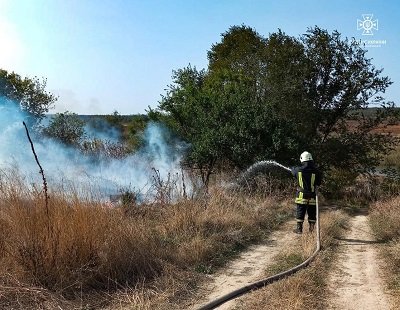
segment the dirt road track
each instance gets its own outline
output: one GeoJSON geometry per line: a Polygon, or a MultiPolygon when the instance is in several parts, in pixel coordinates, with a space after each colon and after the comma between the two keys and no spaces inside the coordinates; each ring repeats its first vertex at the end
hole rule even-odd
{"type": "MultiPolygon", "coordinates": [[[[252,246],[245,252],[227,266],[227,267],[213,275],[209,284],[202,290],[205,297],[195,304],[191,305],[190,309],[197,309],[202,305],[208,302],[224,295],[234,290],[263,278],[266,267],[273,263],[273,257],[286,248],[294,246],[297,236],[291,232],[295,225],[294,221],[286,224],[284,228],[278,231],[272,233],[266,243],[256,246],[252,246]]],[[[231,309],[237,300],[232,300],[218,307],[219,310],[231,309]]]]}
{"type": "Polygon", "coordinates": [[[330,278],[329,290],[332,297],[328,303],[328,309],[353,310],[359,309],[368,310],[384,310],[391,309],[390,296],[385,292],[383,283],[381,276],[380,263],[377,256],[376,247],[379,245],[372,235],[368,223],[368,218],[364,215],[358,215],[353,218],[350,223],[350,230],[345,238],[340,240],[339,251],[339,258],[335,269],[333,269],[330,278]]]}
{"type": "MultiPolygon", "coordinates": [[[[381,245],[376,241],[371,233],[367,216],[363,215],[357,215],[350,220],[350,229],[344,239],[340,239],[338,259],[331,271],[328,288],[330,297],[327,302],[327,310],[378,310],[397,309],[390,301],[390,296],[385,292],[380,264],[377,253],[377,247],[381,245]]],[[[208,302],[224,295],[232,291],[262,278],[267,267],[272,264],[275,255],[295,245],[297,236],[291,232],[294,222],[289,222],[282,229],[273,233],[265,244],[251,247],[222,270],[211,276],[211,279],[206,286],[202,288],[201,292],[204,297],[194,304],[190,305],[189,309],[196,309],[208,302]]],[[[233,309],[239,300],[247,297],[244,295],[238,299],[230,301],[217,308],[220,310],[233,309]]]]}

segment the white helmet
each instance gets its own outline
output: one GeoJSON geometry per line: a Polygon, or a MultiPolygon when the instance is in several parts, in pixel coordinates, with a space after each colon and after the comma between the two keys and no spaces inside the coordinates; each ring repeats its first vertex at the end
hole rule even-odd
{"type": "Polygon", "coordinates": [[[302,153],[300,157],[300,162],[311,161],[313,160],[311,153],[310,153],[306,151],[302,153]]]}

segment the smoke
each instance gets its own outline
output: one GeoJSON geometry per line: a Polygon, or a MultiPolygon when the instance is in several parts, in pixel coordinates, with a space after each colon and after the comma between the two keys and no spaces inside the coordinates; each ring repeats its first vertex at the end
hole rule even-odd
{"type": "MultiPolygon", "coordinates": [[[[75,193],[82,195],[90,195],[94,198],[104,199],[113,194],[117,194],[123,189],[142,193],[142,199],[150,199],[155,195],[152,191],[152,186],[155,170],[157,170],[161,179],[166,179],[170,176],[181,173],[180,162],[187,147],[184,143],[173,137],[166,128],[159,124],[149,123],[143,134],[144,144],[139,151],[122,159],[96,158],[86,155],[72,147],[68,147],[52,139],[34,136],[33,140],[38,157],[45,172],[49,187],[53,189],[60,189],[64,191],[73,189],[75,193]]],[[[21,111],[15,103],[7,99],[0,97],[0,169],[3,171],[17,168],[27,183],[37,187],[41,187],[41,179],[35,162],[23,127],[22,122],[28,118],[27,114],[21,111]]],[[[92,126],[89,131],[89,136],[114,141],[120,136],[113,128],[108,128],[102,123],[102,130],[96,132],[92,126]]]]}
{"type": "Polygon", "coordinates": [[[110,124],[104,120],[99,118],[95,118],[97,119],[92,119],[88,122],[85,124],[84,129],[86,136],[87,139],[97,139],[105,141],[115,142],[119,142],[121,138],[121,134],[119,130],[115,127],[114,126],[110,126],[110,124]]]}

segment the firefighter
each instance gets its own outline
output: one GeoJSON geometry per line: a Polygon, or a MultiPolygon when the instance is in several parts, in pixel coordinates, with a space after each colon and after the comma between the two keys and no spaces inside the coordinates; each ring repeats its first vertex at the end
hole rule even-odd
{"type": "Polygon", "coordinates": [[[306,151],[301,154],[300,159],[302,166],[298,167],[294,167],[291,169],[292,173],[296,178],[298,183],[298,189],[296,193],[295,203],[297,207],[296,214],[297,228],[293,231],[298,234],[302,234],[305,215],[307,212],[309,225],[309,230],[311,233],[314,229],[316,221],[316,195],[315,188],[321,184],[321,174],[314,164],[313,157],[309,152],[306,151]]]}

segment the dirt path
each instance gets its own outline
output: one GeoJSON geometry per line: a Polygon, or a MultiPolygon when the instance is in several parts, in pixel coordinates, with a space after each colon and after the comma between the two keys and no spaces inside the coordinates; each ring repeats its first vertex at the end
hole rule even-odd
{"type": "MultiPolygon", "coordinates": [[[[266,243],[259,245],[250,247],[247,251],[242,254],[225,268],[213,275],[211,281],[201,291],[205,297],[197,303],[190,306],[190,309],[196,309],[208,302],[220,297],[236,289],[261,279],[267,266],[273,262],[273,257],[286,248],[294,245],[298,236],[292,233],[295,222],[289,222],[280,230],[272,233],[266,243]]],[[[218,307],[219,310],[232,308],[237,300],[232,300],[218,307]]]]}
{"type": "Polygon", "coordinates": [[[372,309],[377,310],[382,309],[390,309],[389,296],[385,293],[382,280],[380,276],[382,273],[379,268],[378,257],[376,251],[377,244],[370,230],[367,217],[363,215],[359,215],[354,217],[350,223],[351,228],[347,236],[340,241],[340,251],[339,258],[336,269],[331,272],[329,289],[332,297],[329,303],[328,309],[339,309],[343,310],[358,309],[372,309]]]}

